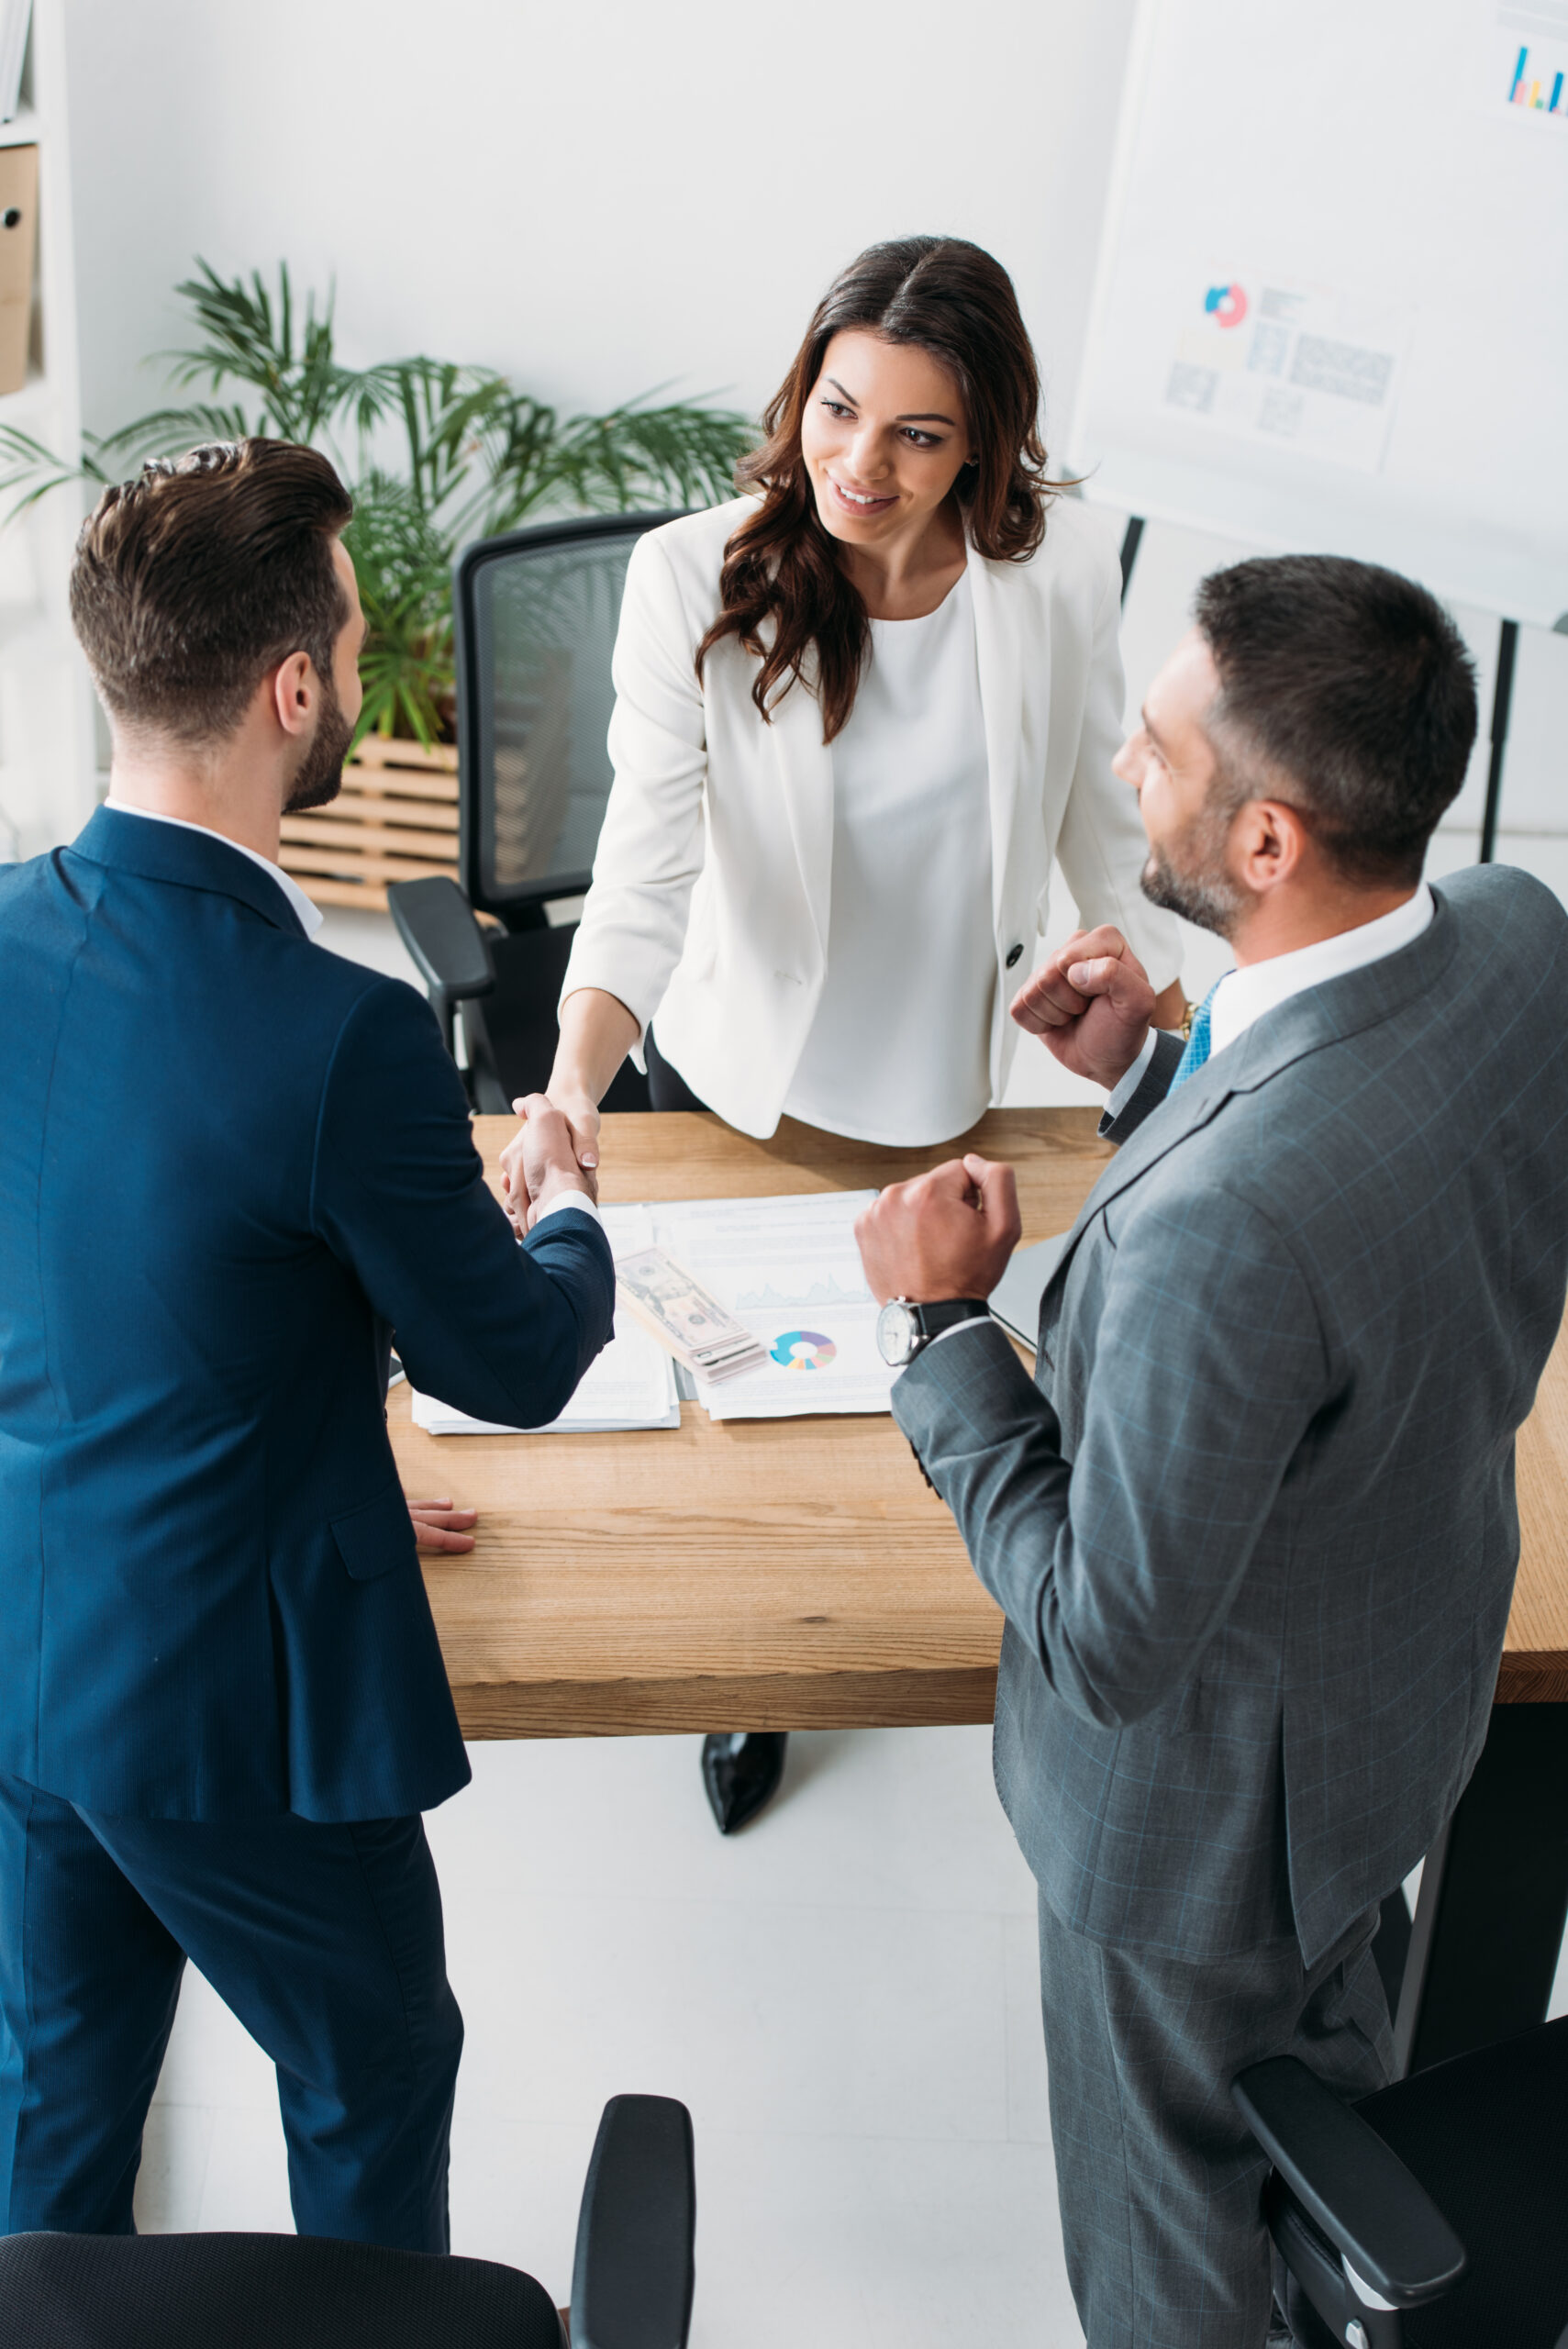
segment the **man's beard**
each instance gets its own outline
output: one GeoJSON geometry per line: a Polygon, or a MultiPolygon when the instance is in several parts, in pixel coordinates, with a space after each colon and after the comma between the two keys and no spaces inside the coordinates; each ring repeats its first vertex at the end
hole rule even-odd
{"type": "Polygon", "coordinates": [[[1179,871],[1162,847],[1153,845],[1140,876],[1140,890],[1151,902],[1228,940],[1245,904],[1243,892],[1224,870],[1223,853],[1235,811],[1231,806],[1207,807],[1188,828],[1180,844],[1188,865],[1179,871]]]}
{"type": "Polygon", "coordinates": [[[327,806],[337,796],[341,786],[343,764],[353,735],[352,725],[344,716],[334,681],[328,676],[323,679],[323,696],[316,733],[291,785],[284,806],[284,814],[304,812],[327,806]]]}

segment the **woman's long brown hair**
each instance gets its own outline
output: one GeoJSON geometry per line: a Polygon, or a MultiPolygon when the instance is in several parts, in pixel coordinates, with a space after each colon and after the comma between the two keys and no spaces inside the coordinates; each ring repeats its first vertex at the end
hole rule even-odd
{"type": "Polygon", "coordinates": [[[827,743],[840,734],[852,709],[871,640],[865,603],[840,562],[835,540],[821,524],[801,448],[802,419],[832,337],[847,329],[869,330],[887,341],[921,348],[948,372],[960,392],[973,454],[954,487],[975,551],[993,561],[1025,561],[1040,544],[1051,492],[1039,426],[1040,387],[1037,364],[1009,276],[985,250],[963,239],[918,237],[873,246],[844,269],[819,304],[788,375],[764,413],[765,443],[739,469],[739,486],[762,490],[761,503],[728,540],[720,583],[721,610],[696,651],[699,678],[708,651],[731,635],[761,662],[751,697],[765,722],[774,700],[798,680],[811,651],[827,743]]]}

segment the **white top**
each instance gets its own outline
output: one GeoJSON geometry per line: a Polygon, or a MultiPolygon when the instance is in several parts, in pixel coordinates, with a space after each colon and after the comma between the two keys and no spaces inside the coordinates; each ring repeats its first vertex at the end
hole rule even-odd
{"type": "Polygon", "coordinates": [[[871,620],[872,648],[850,719],[832,745],[834,790],[828,943],[822,994],[784,1104],[784,1113],[828,1130],[890,1146],[915,1146],[948,1140],[969,1128],[990,1103],[989,1051],[996,962],[992,929],[992,844],[987,760],[972,596],[967,570],[936,610],[915,620],[871,620]]]}
{"type": "MultiPolygon", "coordinates": [[[[809,653],[805,680],[774,698],[764,724],[752,698],[760,661],[728,637],[696,667],[695,650],[720,610],[724,549],[755,501],[739,500],[644,532],[629,555],[613,662],[616,700],[607,739],[614,780],[562,994],[591,986],[617,996],[695,1092],[732,1126],[761,1138],[773,1133],[793,1086],[828,977],[840,742],[826,746],[809,653]]],[[[1125,696],[1118,646],[1119,573],[1114,548],[1088,510],[1065,497],[1052,504],[1042,545],[1024,562],[990,561],[970,547],[967,573],[987,759],[993,955],[988,1097],[1002,1098],[1019,1030],[1006,1015],[1012,986],[1048,918],[1052,871],[1058,865],[1086,928],[1113,923],[1127,938],[1158,990],[1177,974],[1180,953],[1176,921],[1143,898],[1138,881],[1148,854],[1134,795],[1112,774],[1125,696]]],[[[879,972],[876,1018],[890,994],[879,972]]],[[[954,1131],[951,1111],[927,1130],[954,1131]]]]}
{"type": "MultiPolygon", "coordinates": [[[[1411,897],[1386,915],[1298,950],[1228,972],[1218,982],[1210,1005],[1210,1059],[1236,1041],[1256,1019],[1304,990],[1345,974],[1403,949],[1423,933],[1435,911],[1429,887],[1422,881],[1411,897]]],[[[1138,1057],[1107,1097],[1106,1113],[1114,1119],[1131,1098],[1154,1051],[1155,1031],[1151,1030],[1138,1057]]]]}

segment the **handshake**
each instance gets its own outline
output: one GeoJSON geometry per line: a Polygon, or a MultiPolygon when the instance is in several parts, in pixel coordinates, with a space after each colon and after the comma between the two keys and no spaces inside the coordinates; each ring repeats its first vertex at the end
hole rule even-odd
{"type": "Polygon", "coordinates": [[[545,1093],[515,1099],[512,1107],[521,1121],[518,1132],[501,1152],[502,1204],[518,1237],[523,1237],[548,1206],[565,1192],[597,1202],[596,1152],[585,1165],[579,1159],[573,1128],[545,1093]]]}

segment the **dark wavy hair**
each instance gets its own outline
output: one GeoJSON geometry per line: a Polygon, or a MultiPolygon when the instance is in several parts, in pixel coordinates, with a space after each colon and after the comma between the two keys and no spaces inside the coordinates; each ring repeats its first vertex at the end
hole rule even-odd
{"type": "Polygon", "coordinates": [[[989,560],[1026,561],[1041,542],[1051,484],[1039,427],[1040,384],[1037,363],[1008,274],[992,256],[966,239],[922,236],[872,246],[840,273],[817,308],[788,375],[764,413],[765,441],[739,469],[739,486],[762,489],[761,506],[738,527],[727,544],[720,586],[721,610],[696,651],[698,676],[710,650],[732,635],[761,662],[751,696],[765,722],[773,702],[798,680],[813,647],[825,741],[832,742],[851,716],[871,640],[864,601],[840,564],[835,540],[821,523],[801,448],[802,418],[833,336],[856,328],[924,351],[950,373],[962,398],[974,457],[962,470],[954,488],[976,551],[989,560]]]}

